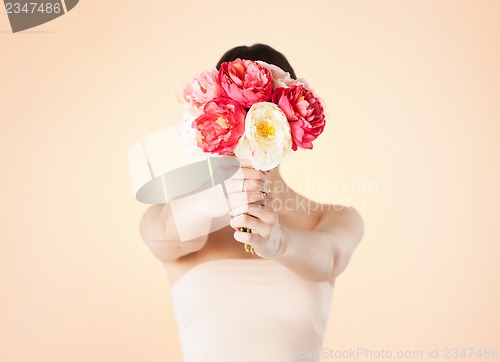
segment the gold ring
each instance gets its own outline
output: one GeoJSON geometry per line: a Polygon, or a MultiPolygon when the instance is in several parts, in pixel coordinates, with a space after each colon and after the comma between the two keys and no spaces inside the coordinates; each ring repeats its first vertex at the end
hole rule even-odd
{"type": "MultiPolygon", "coordinates": [[[[245,243],[244,248],[246,252],[249,252],[253,254],[255,253],[254,248],[248,244],[245,243]]],[[[241,227],[240,226],[239,231],[244,232],[252,233],[252,231],[250,228],[242,227],[241,227]]]]}

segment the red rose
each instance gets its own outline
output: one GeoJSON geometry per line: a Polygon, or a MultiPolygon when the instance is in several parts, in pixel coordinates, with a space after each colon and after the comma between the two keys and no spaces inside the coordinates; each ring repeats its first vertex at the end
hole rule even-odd
{"type": "Polygon", "coordinates": [[[277,104],[284,112],[290,124],[292,137],[292,149],[295,151],[299,147],[309,149],[313,148],[312,143],[324,130],[325,123],[324,110],[318,98],[302,84],[293,85],[288,88],[280,88],[276,89],[273,95],[273,102],[277,104]]]}
{"type": "Polygon", "coordinates": [[[240,104],[245,108],[250,108],[254,103],[268,101],[271,99],[273,87],[273,79],[269,71],[256,62],[239,58],[233,61],[222,63],[219,72],[219,81],[223,95],[227,96],[240,104]]]}
{"type": "Polygon", "coordinates": [[[222,155],[231,154],[238,143],[244,131],[244,123],[246,115],[245,109],[239,104],[230,99],[220,97],[206,103],[203,109],[204,113],[193,121],[192,126],[196,131],[196,141],[198,145],[204,152],[215,153],[222,155]]]}

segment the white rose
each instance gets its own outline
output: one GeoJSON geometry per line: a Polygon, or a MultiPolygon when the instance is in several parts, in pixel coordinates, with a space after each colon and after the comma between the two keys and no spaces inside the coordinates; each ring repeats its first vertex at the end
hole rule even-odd
{"type": "Polygon", "coordinates": [[[238,146],[235,150],[235,154],[238,158],[250,160],[255,169],[266,171],[279,165],[290,153],[292,145],[290,126],[285,114],[276,104],[268,102],[260,102],[254,104],[247,113],[245,121],[245,131],[244,136],[238,146]]]}
{"type": "Polygon", "coordinates": [[[291,78],[290,73],[286,72],[279,67],[275,65],[267,63],[263,61],[255,61],[270,72],[272,77],[274,81],[274,89],[282,87],[286,88],[291,86],[295,81],[295,80],[291,78]]]}

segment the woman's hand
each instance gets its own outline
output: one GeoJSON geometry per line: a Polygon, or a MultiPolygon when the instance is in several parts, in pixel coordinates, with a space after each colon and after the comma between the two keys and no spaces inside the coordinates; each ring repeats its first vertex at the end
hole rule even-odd
{"type": "Polygon", "coordinates": [[[239,170],[229,179],[226,182],[230,207],[229,215],[231,216],[230,225],[235,229],[234,238],[239,242],[250,245],[258,256],[265,258],[272,258],[281,252],[282,244],[282,233],[277,214],[273,204],[273,200],[266,194],[270,191],[265,172],[253,169],[249,161],[245,160],[240,160],[241,164],[239,170]],[[243,227],[251,229],[251,233],[239,230],[243,227]]]}

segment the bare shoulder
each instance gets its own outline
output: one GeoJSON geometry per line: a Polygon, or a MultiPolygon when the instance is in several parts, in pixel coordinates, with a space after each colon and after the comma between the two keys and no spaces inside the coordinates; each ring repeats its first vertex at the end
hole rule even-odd
{"type": "Polygon", "coordinates": [[[359,211],[353,207],[333,204],[321,204],[321,211],[318,223],[315,230],[323,230],[332,233],[340,240],[348,240],[353,242],[356,244],[361,240],[364,234],[364,223],[361,215],[359,211]]]}
{"type": "Polygon", "coordinates": [[[140,232],[141,236],[145,241],[154,240],[161,240],[163,236],[161,226],[161,216],[165,209],[164,204],[154,204],[146,209],[143,214],[140,221],[140,232]]]}
{"type": "Polygon", "coordinates": [[[323,212],[315,230],[327,232],[331,235],[336,247],[334,266],[334,270],[330,281],[334,283],[336,277],[340,275],[346,268],[354,252],[361,240],[364,234],[364,223],[359,211],[352,207],[348,207],[339,205],[329,205],[323,212]]]}

